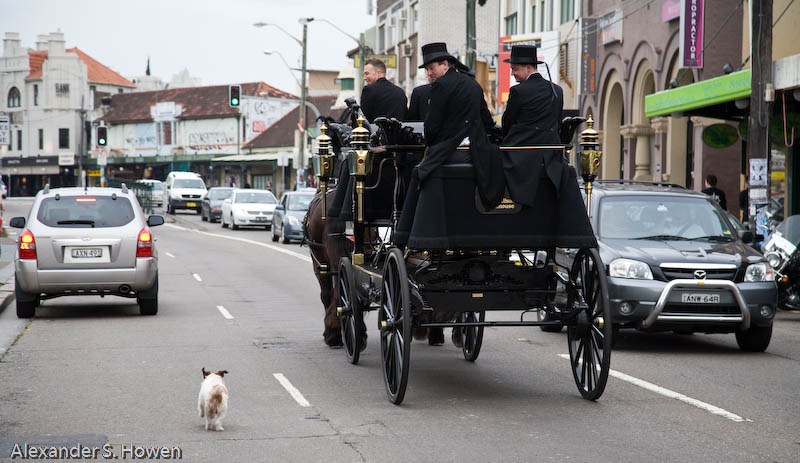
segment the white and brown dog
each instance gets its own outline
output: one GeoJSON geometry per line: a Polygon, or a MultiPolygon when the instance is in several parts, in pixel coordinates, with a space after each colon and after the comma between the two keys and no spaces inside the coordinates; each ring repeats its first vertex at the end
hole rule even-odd
{"type": "Polygon", "coordinates": [[[207,372],[203,366],[202,371],[204,379],[202,383],[198,398],[198,410],[200,418],[205,418],[206,424],[204,429],[220,431],[225,430],[222,426],[222,420],[226,415],[228,408],[228,391],[222,377],[229,372],[226,370],[217,371],[213,373],[207,372]]]}

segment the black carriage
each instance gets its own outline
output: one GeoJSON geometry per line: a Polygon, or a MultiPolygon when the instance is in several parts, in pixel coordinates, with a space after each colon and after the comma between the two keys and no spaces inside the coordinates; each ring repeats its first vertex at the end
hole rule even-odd
{"type": "MultiPolygon", "coordinates": [[[[573,167],[568,168],[560,193],[544,176],[537,189],[537,207],[526,207],[506,198],[496,207],[487,211],[478,197],[474,168],[460,156],[452,156],[455,161],[439,166],[419,191],[414,182],[414,166],[421,161],[425,151],[420,126],[379,118],[373,127],[360,118],[338,162],[330,146],[330,139],[323,131],[314,163],[323,188],[332,179],[334,162],[342,163],[343,173],[332,208],[347,222],[346,233],[352,252],[337,264],[338,307],[345,353],[349,362],[356,364],[365,345],[364,313],[377,309],[384,382],[389,401],[399,405],[403,400],[409,375],[411,344],[416,330],[452,327],[466,360],[475,361],[480,354],[485,326],[538,326],[547,331],[566,329],[573,377],[583,398],[595,401],[602,395],[610,368],[612,327],[605,272],[588,219],[586,211],[573,167]],[[487,319],[487,312],[520,310],[519,316],[508,320],[487,319]]],[[[590,128],[584,131],[584,176],[589,196],[594,170],[598,165],[597,132],[590,128]]],[[[566,158],[567,146],[499,148],[503,156],[534,156],[542,150],[557,151],[560,161],[566,158]]]]}

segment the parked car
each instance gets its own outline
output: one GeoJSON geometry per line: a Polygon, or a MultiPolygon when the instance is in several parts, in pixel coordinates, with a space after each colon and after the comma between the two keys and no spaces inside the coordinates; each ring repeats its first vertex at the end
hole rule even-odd
{"type": "Polygon", "coordinates": [[[231,196],[234,189],[230,187],[211,187],[208,191],[201,205],[201,220],[213,223],[217,222],[220,218],[222,214],[222,205],[223,201],[231,196]]]}
{"type": "Polygon", "coordinates": [[[234,189],[231,197],[224,200],[222,204],[221,226],[226,229],[229,224],[234,231],[241,226],[262,226],[268,229],[271,227],[273,212],[277,204],[277,200],[273,194],[269,191],[252,189],[234,189]]]}
{"type": "Polygon", "coordinates": [[[207,191],[205,184],[199,174],[192,172],[184,172],[174,171],[169,173],[165,181],[167,213],[174,214],[176,210],[183,209],[192,209],[201,212],[201,203],[207,191]]]}
{"type": "Polygon", "coordinates": [[[314,197],[315,193],[310,191],[296,191],[283,193],[281,200],[275,209],[272,219],[272,241],[277,241],[280,239],[282,243],[287,244],[292,240],[303,240],[303,234],[302,223],[311,202],[314,197]]]}
{"type": "Polygon", "coordinates": [[[23,229],[18,239],[15,260],[15,284],[17,316],[21,318],[32,318],[41,300],[74,295],[112,295],[137,299],[141,315],[156,315],[158,308],[158,256],[150,228],[164,223],[163,217],[157,215],[145,216],[134,194],[126,188],[65,188],[51,189],[47,186],[36,195],[28,218],[15,216],[10,223],[11,227],[23,229]]]}
{"type": "Polygon", "coordinates": [[[154,207],[164,207],[164,184],[160,180],[152,179],[141,179],[136,182],[140,183],[152,186],[151,187],[151,202],[154,207]]]}
{"type": "Polygon", "coordinates": [[[623,181],[596,181],[591,206],[592,214],[591,221],[598,239],[600,254],[608,275],[608,289],[615,328],[634,328],[646,331],[672,330],[679,333],[734,333],[739,347],[746,351],[764,351],[769,345],[777,301],[777,289],[772,268],[763,256],[747,244],[753,241],[753,233],[735,229],[718,205],[706,195],[673,185],[623,181]]]}

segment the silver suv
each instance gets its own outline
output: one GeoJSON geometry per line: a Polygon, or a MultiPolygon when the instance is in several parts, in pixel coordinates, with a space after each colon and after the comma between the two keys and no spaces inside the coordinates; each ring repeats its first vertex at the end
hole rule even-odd
{"type": "Polygon", "coordinates": [[[149,228],[165,223],[163,217],[157,215],[145,216],[134,194],[123,184],[121,189],[111,188],[45,188],[37,194],[27,220],[23,217],[14,217],[10,223],[11,227],[24,229],[18,239],[15,260],[15,276],[17,316],[21,318],[32,318],[41,300],[70,295],[113,295],[137,299],[141,315],[156,315],[158,308],[158,260],[154,240],[149,228]]]}

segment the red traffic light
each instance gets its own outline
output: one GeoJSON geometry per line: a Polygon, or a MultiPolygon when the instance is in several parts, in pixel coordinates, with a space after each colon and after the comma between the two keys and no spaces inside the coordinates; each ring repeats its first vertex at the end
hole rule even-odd
{"type": "Polygon", "coordinates": [[[241,93],[241,89],[240,85],[229,85],[229,107],[239,107],[241,99],[240,98],[241,93]]]}

